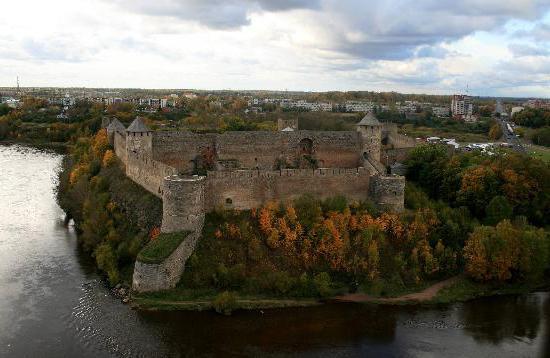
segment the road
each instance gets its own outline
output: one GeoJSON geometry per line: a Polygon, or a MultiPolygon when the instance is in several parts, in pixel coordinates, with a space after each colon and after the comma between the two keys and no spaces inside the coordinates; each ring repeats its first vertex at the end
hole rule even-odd
{"type": "Polygon", "coordinates": [[[526,150],[518,138],[514,133],[510,133],[506,125],[511,123],[507,119],[508,117],[505,108],[502,104],[501,100],[497,100],[495,108],[495,112],[494,119],[500,124],[503,134],[503,138],[510,146],[514,150],[519,152],[526,153],[526,150]],[[507,116],[505,118],[503,114],[507,116]]]}

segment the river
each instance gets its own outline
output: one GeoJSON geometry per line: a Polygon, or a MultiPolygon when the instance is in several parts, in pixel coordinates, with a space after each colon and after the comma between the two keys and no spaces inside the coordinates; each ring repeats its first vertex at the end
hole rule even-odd
{"type": "Polygon", "coordinates": [[[196,356],[271,356],[344,357],[363,356],[386,357],[550,357],[550,295],[546,292],[480,299],[469,302],[435,307],[411,306],[395,307],[353,304],[332,304],[309,308],[240,312],[228,317],[209,312],[137,312],[112,296],[88,257],[79,251],[74,230],[63,226],[63,213],[55,201],[56,174],[62,158],[60,154],[19,146],[0,146],[0,357],[123,357],[196,356]]]}

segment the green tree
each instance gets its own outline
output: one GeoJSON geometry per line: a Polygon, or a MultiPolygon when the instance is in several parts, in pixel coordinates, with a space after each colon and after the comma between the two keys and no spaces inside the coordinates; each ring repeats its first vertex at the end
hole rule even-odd
{"type": "Polygon", "coordinates": [[[533,134],[532,139],[533,143],[539,145],[543,146],[550,147],[550,126],[546,126],[538,130],[533,134]]]}
{"type": "Polygon", "coordinates": [[[513,211],[513,208],[508,201],[505,196],[495,196],[489,203],[486,208],[486,220],[487,224],[491,225],[495,225],[501,221],[505,219],[511,219],[513,211]]]}

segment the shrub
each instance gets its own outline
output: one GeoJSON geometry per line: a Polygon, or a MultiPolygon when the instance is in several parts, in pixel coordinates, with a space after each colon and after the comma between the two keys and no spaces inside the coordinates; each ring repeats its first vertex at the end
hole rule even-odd
{"type": "Polygon", "coordinates": [[[226,315],[231,315],[232,311],[236,309],[237,305],[237,298],[236,294],[228,291],[224,291],[216,296],[213,302],[213,306],[216,312],[226,315]]]}
{"type": "Polygon", "coordinates": [[[99,245],[95,251],[95,256],[98,267],[100,269],[107,273],[110,284],[114,285],[119,282],[120,279],[117,264],[117,259],[115,254],[111,246],[107,242],[99,245]]]}
{"type": "Polygon", "coordinates": [[[322,215],[322,211],[321,209],[320,202],[316,199],[310,194],[304,194],[294,201],[294,207],[298,216],[299,221],[307,228],[312,228],[322,215]]]}
{"type": "Polygon", "coordinates": [[[331,279],[329,274],[325,272],[317,273],[314,277],[314,284],[318,294],[322,297],[326,297],[330,296],[332,292],[331,285],[331,279]]]}
{"type": "Polygon", "coordinates": [[[335,196],[330,198],[325,199],[321,204],[322,210],[326,213],[330,211],[341,212],[348,208],[348,204],[347,200],[344,196],[340,195],[339,196],[335,196]]]}

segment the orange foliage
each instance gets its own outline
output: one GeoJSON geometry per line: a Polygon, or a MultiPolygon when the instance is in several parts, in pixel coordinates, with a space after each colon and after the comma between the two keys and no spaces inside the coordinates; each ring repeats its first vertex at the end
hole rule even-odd
{"type": "Polygon", "coordinates": [[[103,158],[102,163],[103,167],[107,167],[111,165],[115,162],[115,156],[113,151],[111,150],[107,150],[104,155],[103,158]]]}
{"type": "Polygon", "coordinates": [[[159,236],[161,232],[159,227],[155,227],[150,231],[149,236],[150,240],[152,241],[156,240],[159,236]]]}
{"type": "Polygon", "coordinates": [[[108,137],[106,129],[102,129],[93,137],[91,146],[94,156],[101,159],[108,148],[109,146],[108,137]]]}

